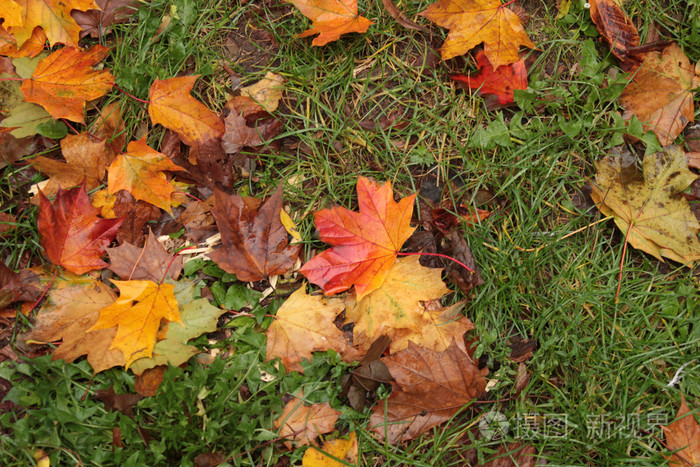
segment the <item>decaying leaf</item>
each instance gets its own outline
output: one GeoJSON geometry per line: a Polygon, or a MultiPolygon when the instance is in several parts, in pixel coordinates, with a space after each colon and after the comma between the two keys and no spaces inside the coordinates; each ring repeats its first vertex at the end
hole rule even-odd
{"type": "Polygon", "coordinates": [[[487,94],[494,95],[497,99],[497,104],[487,102],[487,108],[491,109],[509,104],[514,102],[514,90],[518,89],[523,90],[527,89],[527,72],[524,59],[509,65],[502,65],[494,69],[483,51],[479,51],[476,56],[477,65],[479,70],[478,74],[472,76],[462,75],[461,74],[452,76],[453,80],[464,83],[469,88],[473,90],[477,90],[482,94],[487,94]]]}
{"type": "MultiPolygon", "coordinates": [[[[78,10],[83,11],[99,8],[93,0],[15,0],[20,7],[20,23],[15,26],[9,25],[9,32],[14,35],[19,46],[23,45],[25,41],[29,39],[36,27],[41,27],[45,32],[52,46],[61,43],[71,46],[78,47],[80,28],[71,16],[71,10],[78,10]]],[[[8,0],[3,0],[4,5],[8,0]]]]}
{"type": "Polygon", "coordinates": [[[691,267],[694,261],[700,259],[700,242],[698,236],[700,225],[686,201],[680,194],[698,177],[688,170],[685,154],[677,148],[670,148],[666,151],[645,156],[642,164],[643,173],[637,169],[634,160],[628,160],[615,156],[607,156],[596,164],[597,171],[596,182],[591,184],[592,190],[591,197],[604,215],[614,215],[616,223],[631,246],[649,253],[660,260],[665,257],[691,267]]]}
{"type": "Polygon", "coordinates": [[[311,43],[315,46],[322,46],[328,43],[339,39],[341,35],[354,32],[365,33],[369,27],[373,23],[366,18],[358,14],[357,0],[287,0],[300,10],[303,15],[312,20],[312,27],[298,36],[305,37],[320,34],[311,43]]]}
{"type": "Polygon", "coordinates": [[[603,38],[609,45],[613,54],[622,61],[628,60],[630,49],[639,46],[640,38],[637,29],[618,3],[613,0],[589,0],[590,9],[589,10],[591,18],[603,38]]]}
{"type": "Polygon", "coordinates": [[[396,203],[393,198],[392,186],[387,182],[381,186],[361,176],[357,183],[359,213],[340,207],[315,212],[314,219],[322,241],[335,246],[317,255],[305,264],[300,270],[311,282],[323,288],[325,294],[331,295],[348,289],[354,285],[358,300],[381,286],[395,260],[403,244],[411,235],[415,229],[410,224],[415,194],[407,197],[396,203]]]}
{"type": "Polygon", "coordinates": [[[31,77],[22,83],[21,89],[26,101],[38,104],[45,108],[55,119],[64,118],[77,122],[84,123],[84,108],[85,102],[105,95],[113,86],[114,78],[108,70],[94,70],[93,66],[105,58],[109,51],[106,47],[96,45],[84,52],[72,47],[65,47],[58,50],[39,62],[31,77]]]}
{"type": "Polygon", "coordinates": [[[88,35],[94,38],[99,38],[109,33],[112,25],[124,22],[138,11],[139,0],[94,0],[99,8],[85,11],[73,10],[71,15],[81,29],[80,39],[88,35]]]}
{"type": "Polygon", "coordinates": [[[370,426],[376,437],[392,444],[413,439],[431,428],[448,420],[458,411],[482,394],[486,386],[486,381],[484,377],[488,370],[480,370],[467,354],[455,344],[450,345],[444,352],[435,352],[410,343],[408,348],[392,356],[386,357],[384,361],[396,382],[387,403],[379,403],[375,408],[370,420],[370,426]]]}
{"type": "Polygon", "coordinates": [[[58,189],[53,205],[40,191],[39,197],[40,201],[37,223],[41,239],[41,244],[50,260],[55,264],[62,266],[72,272],[80,274],[108,266],[101,258],[104,254],[107,247],[115,237],[121,223],[121,219],[101,219],[97,218],[98,209],[91,205],[84,186],[65,191],[58,189]]]}
{"type": "Polygon", "coordinates": [[[123,280],[149,280],[158,283],[166,277],[176,281],[182,268],[182,256],[172,257],[150,231],[143,249],[128,243],[124,243],[118,247],[106,249],[110,260],[109,269],[113,271],[123,280]]]}
{"type": "Polygon", "coordinates": [[[670,425],[662,427],[669,450],[678,451],[667,457],[669,466],[687,467],[700,465],[700,426],[690,410],[687,404],[684,396],[682,396],[681,404],[675,420],[670,425]]]}
{"type": "Polygon", "coordinates": [[[279,218],[282,207],[282,184],[280,184],[274,194],[258,209],[250,209],[243,198],[216,190],[213,213],[221,233],[223,246],[209,255],[223,269],[234,274],[242,281],[258,281],[268,276],[284,274],[290,270],[299,254],[299,245],[289,246],[287,240],[287,233],[279,218]]]}
{"type": "Polygon", "coordinates": [[[450,29],[450,33],[441,48],[441,56],[445,60],[465,54],[471,49],[483,42],[485,55],[494,68],[519,61],[518,51],[521,45],[534,48],[535,44],[529,39],[516,13],[501,4],[501,0],[439,0],[420,14],[442,27],[450,29]]]}
{"type": "Polygon", "coordinates": [[[274,112],[277,108],[282,97],[284,88],[285,80],[281,75],[270,72],[267,72],[264,78],[258,82],[250,86],[245,87],[240,90],[242,96],[248,97],[252,99],[263,108],[266,112],[274,112]]]}
{"type": "Polygon", "coordinates": [[[21,297],[20,280],[18,274],[8,267],[4,262],[0,262],[0,309],[4,308],[21,297]]]}
{"type": "Polygon", "coordinates": [[[224,119],[226,131],[222,138],[220,147],[228,154],[235,154],[245,147],[255,147],[260,146],[278,134],[281,128],[281,122],[276,119],[250,97],[246,96],[235,96],[225,104],[230,113],[224,119]]]}
{"type": "Polygon", "coordinates": [[[279,437],[288,439],[284,443],[288,448],[292,449],[292,441],[298,446],[306,445],[313,443],[318,435],[332,431],[337,420],[341,412],[331,408],[328,402],[321,404],[315,404],[308,406],[303,403],[303,394],[299,393],[298,398],[294,398],[286,404],[280,417],[275,420],[275,425],[279,430],[279,437]]]}
{"type": "Polygon", "coordinates": [[[303,371],[301,364],[302,358],[311,361],[313,352],[333,349],[340,353],[350,357],[348,361],[353,361],[352,354],[342,332],[335,326],[334,321],[344,308],[343,300],[308,295],[303,285],[287,299],[278,310],[275,319],[267,332],[267,345],[266,356],[267,360],[280,357],[287,371],[303,371]]]}
{"type": "Polygon", "coordinates": [[[102,401],[107,409],[113,411],[118,411],[130,417],[133,417],[133,408],[144,396],[140,394],[131,394],[127,393],[121,394],[116,394],[112,385],[109,389],[96,391],[95,396],[98,400],[102,401]]]}
{"type": "Polygon", "coordinates": [[[167,179],[164,171],[185,171],[182,167],[176,165],[164,155],[149,147],[144,136],[141,140],[129,142],[126,153],[119,153],[108,169],[108,189],[110,193],[114,194],[121,190],[125,190],[131,193],[136,199],[148,202],[170,213],[172,212],[172,196],[175,191],[173,184],[167,179]]]}
{"type": "Polygon", "coordinates": [[[649,52],[640,68],[634,74],[632,80],[620,96],[620,102],[625,109],[623,118],[628,120],[634,115],[640,120],[645,131],[653,130],[662,146],[670,145],[688,123],[694,122],[694,88],[700,87],[700,65],[693,66],[677,44],[673,43],[661,52],[649,52]]]}
{"type": "Polygon", "coordinates": [[[109,348],[119,350],[125,355],[127,368],[137,359],[152,356],[161,320],[165,320],[182,324],[177,302],[173,294],[174,286],[170,284],[157,284],[151,281],[113,281],[120,291],[120,297],[110,305],[101,309],[99,319],[88,331],[117,327],[117,332],[109,348]]]}
{"type": "Polygon", "coordinates": [[[312,446],[305,452],[302,461],[302,467],[342,467],[344,464],[333,459],[328,454],[345,461],[353,465],[357,464],[358,452],[358,444],[355,432],[352,432],[347,439],[338,438],[333,440],[325,441],[320,448],[312,446]]]}

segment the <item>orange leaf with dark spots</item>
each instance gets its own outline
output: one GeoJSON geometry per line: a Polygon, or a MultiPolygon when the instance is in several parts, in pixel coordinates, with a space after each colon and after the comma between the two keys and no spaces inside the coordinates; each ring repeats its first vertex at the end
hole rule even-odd
{"type": "Polygon", "coordinates": [[[114,194],[123,189],[129,192],[138,200],[143,200],[171,213],[171,196],[175,190],[174,186],[167,179],[163,171],[181,171],[186,170],[175,164],[163,154],[147,146],[145,136],[140,140],[130,142],[127,148],[127,152],[119,154],[108,168],[108,187],[109,193],[114,194]]]}
{"type": "MultiPolygon", "coordinates": [[[[527,89],[527,71],[525,66],[524,59],[509,65],[502,65],[494,69],[483,51],[479,51],[476,56],[479,73],[475,75],[469,76],[460,74],[451,77],[454,80],[463,83],[470,89],[477,90],[482,94],[491,94],[496,96],[498,104],[503,106],[514,102],[514,90],[517,89],[523,90],[527,89]]],[[[496,106],[487,104],[487,107],[491,108],[496,106]]]]}
{"type": "Polygon", "coordinates": [[[72,47],[65,47],[58,50],[39,62],[31,77],[22,83],[21,89],[26,101],[38,104],[45,108],[55,119],[64,118],[77,122],[84,123],[83,109],[86,101],[98,98],[106,94],[113,86],[114,78],[108,70],[94,70],[92,67],[106,57],[108,49],[100,45],[96,45],[84,52],[72,47]]]}
{"type": "Polygon", "coordinates": [[[41,240],[41,244],[50,260],[55,264],[63,267],[76,274],[83,274],[92,270],[103,269],[109,265],[101,259],[107,247],[115,237],[121,223],[122,219],[100,219],[96,216],[100,210],[92,206],[88,197],[84,186],[65,191],[59,188],[54,203],[50,202],[42,192],[39,193],[39,212],[37,222],[41,240]]]}
{"type": "Polygon", "coordinates": [[[339,39],[341,35],[354,32],[365,33],[369,27],[373,23],[366,18],[358,14],[357,0],[288,0],[295,6],[307,17],[312,20],[312,27],[298,36],[305,37],[320,34],[311,42],[315,46],[322,46],[328,43],[339,39]]]}
{"type": "Polygon", "coordinates": [[[389,181],[381,186],[361,176],[357,183],[359,213],[340,207],[322,210],[315,213],[314,219],[322,241],[336,246],[319,254],[306,263],[300,270],[309,280],[323,288],[325,294],[331,295],[348,289],[354,285],[358,300],[381,286],[395,261],[399,250],[415,229],[410,226],[415,194],[402,199],[399,203],[394,201],[392,188],[389,181]]]}

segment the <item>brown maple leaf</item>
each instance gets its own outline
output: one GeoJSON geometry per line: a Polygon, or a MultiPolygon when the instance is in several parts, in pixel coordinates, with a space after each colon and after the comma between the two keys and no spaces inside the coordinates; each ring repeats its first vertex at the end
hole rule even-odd
{"type": "Polygon", "coordinates": [[[111,25],[122,23],[126,21],[137,12],[139,3],[138,0],[94,0],[99,8],[85,11],[73,10],[71,15],[81,29],[80,36],[81,39],[88,35],[94,38],[98,38],[108,34],[111,30],[111,25]]]}
{"type": "Polygon", "coordinates": [[[215,189],[214,207],[211,209],[222,236],[222,247],[209,254],[210,258],[226,271],[235,274],[240,281],[257,281],[269,276],[284,274],[291,269],[298,255],[300,247],[288,245],[286,231],[280,219],[280,212],[282,208],[282,183],[273,194],[258,210],[249,208],[241,196],[229,195],[215,189]]]}
{"type": "Polygon", "coordinates": [[[669,457],[668,466],[688,467],[700,465],[700,426],[690,410],[683,395],[682,396],[681,404],[675,420],[670,425],[662,427],[669,449],[677,451],[669,457]]]}
{"type": "Polygon", "coordinates": [[[378,404],[375,408],[370,420],[371,428],[377,438],[393,443],[414,439],[427,430],[448,420],[466,405],[482,394],[487,384],[484,376],[489,370],[480,370],[467,354],[454,343],[442,352],[435,352],[410,343],[408,348],[394,355],[383,359],[396,383],[386,404],[378,404]]]}
{"type": "Polygon", "coordinates": [[[340,207],[322,210],[315,213],[314,220],[320,233],[321,240],[335,246],[317,255],[305,264],[300,270],[311,282],[323,288],[325,294],[331,295],[348,289],[354,285],[358,300],[381,286],[394,262],[403,244],[411,235],[415,229],[410,224],[415,194],[407,197],[396,203],[393,198],[393,192],[389,181],[381,186],[361,176],[357,183],[359,213],[340,207]]]}
{"type": "Polygon", "coordinates": [[[182,257],[178,256],[173,258],[150,231],[143,249],[126,242],[118,247],[107,249],[110,261],[109,269],[113,271],[123,280],[150,280],[154,282],[160,282],[166,277],[176,281],[182,268],[182,257]]]}
{"type": "Polygon", "coordinates": [[[235,96],[225,105],[230,112],[224,119],[226,131],[221,140],[221,147],[226,153],[233,154],[237,153],[244,147],[254,147],[259,146],[279,133],[281,126],[281,122],[273,117],[250,97],[244,96],[235,96]]]}
{"type": "MultiPolygon", "coordinates": [[[[279,430],[279,437],[292,440],[296,445],[301,446],[312,443],[318,435],[332,431],[337,420],[341,412],[331,408],[328,402],[321,404],[315,404],[308,406],[303,404],[303,394],[300,392],[297,396],[285,405],[283,412],[275,421],[275,425],[279,430]]],[[[292,447],[292,441],[285,441],[284,443],[290,450],[292,447]]]]}
{"type": "Polygon", "coordinates": [[[363,33],[367,31],[372,22],[358,14],[357,0],[288,0],[313,22],[311,28],[302,33],[298,37],[306,37],[319,34],[311,43],[315,46],[321,46],[339,39],[341,35],[354,32],[363,33]]]}
{"type": "Polygon", "coordinates": [[[450,29],[450,33],[441,48],[441,54],[444,61],[464,54],[474,47],[483,42],[485,55],[494,68],[516,62],[520,59],[518,54],[521,44],[534,49],[535,45],[528,37],[517,14],[502,5],[500,0],[439,0],[420,14],[442,27],[450,29]]]}
{"type": "Polygon", "coordinates": [[[14,0],[20,7],[20,24],[9,27],[9,32],[14,35],[19,46],[29,39],[36,27],[41,27],[45,32],[52,47],[59,42],[71,46],[78,46],[80,28],[71,16],[71,10],[78,10],[84,11],[99,8],[93,0],[14,0]]]}
{"type": "Polygon", "coordinates": [[[700,64],[693,65],[675,42],[660,52],[651,52],[647,54],[641,66],[633,75],[633,79],[620,96],[620,102],[625,109],[623,119],[628,120],[634,115],[640,120],[645,131],[653,130],[662,146],[670,146],[686,125],[694,121],[694,89],[700,86],[700,64]]]}
{"type": "Polygon", "coordinates": [[[100,219],[96,216],[99,210],[91,205],[84,186],[65,191],[59,188],[53,204],[40,191],[39,198],[39,211],[37,223],[41,240],[41,244],[50,260],[55,264],[61,266],[77,274],[83,274],[88,271],[105,268],[107,264],[101,258],[106,248],[115,237],[121,223],[122,219],[100,219]]]}
{"type": "Polygon", "coordinates": [[[84,108],[85,102],[105,95],[113,86],[114,78],[108,70],[94,70],[93,66],[105,58],[109,51],[106,47],[96,45],[84,52],[72,47],[65,47],[58,50],[39,62],[31,76],[22,83],[21,90],[27,102],[39,104],[47,110],[55,119],[64,118],[77,122],[84,123],[84,108]]]}

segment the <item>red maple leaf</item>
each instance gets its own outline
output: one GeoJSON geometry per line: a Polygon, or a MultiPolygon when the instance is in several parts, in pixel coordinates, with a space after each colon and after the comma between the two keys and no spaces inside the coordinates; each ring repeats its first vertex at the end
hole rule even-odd
{"type": "Polygon", "coordinates": [[[104,254],[107,247],[115,237],[123,219],[98,219],[97,214],[101,210],[92,206],[84,186],[67,190],[59,189],[52,205],[48,199],[40,190],[39,195],[39,212],[37,222],[41,240],[40,242],[50,260],[55,264],[59,265],[76,274],[83,274],[91,270],[102,269],[108,266],[101,258],[104,254]]]}
{"type": "MultiPolygon", "coordinates": [[[[525,66],[524,59],[509,65],[502,65],[495,69],[491,64],[482,50],[476,54],[476,59],[479,71],[478,74],[469,76],[460,74],[452,76],[453,80],[464,83],[469,89],[477,90],[482,94],[491,94],[496,96],[501,107],[514,102],[514,90],[518,89],[522,90],[527,89],[527,71],[525,66]]],[[[487,106],[488,108],[499,107],[495,103],[487,106]]]]}
{"type": "Polygon", "coordinates": [[[381,186],[366,178],[360,177],[357,183],[359,213],[340,207],[322,210],[315,213],[314,219],[322,241],[335,246],[319,254],[305,264],[300,270],[309,280],[323,288],[325,294],[330,295],[346,290],[354,285],[358,299],[380,287],[404,242],[409,238],[415,229],[410,224],[415,194],[402,199],[398,203],[394,201],[392,188],[389,181],[381,186]]]}

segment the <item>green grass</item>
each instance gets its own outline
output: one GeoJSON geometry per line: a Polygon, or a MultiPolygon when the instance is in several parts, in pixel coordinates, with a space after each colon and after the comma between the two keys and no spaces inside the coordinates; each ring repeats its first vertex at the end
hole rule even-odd
{"type": "MultiPolygon", "coordinates": [[[[358,432],[361,466],[483,464],[503,445],[517,440],[534,444],[537,455],[553,465],[663,465],[663,435],[657,420],[673,420],[683,392],[693,407],[700,407],[697,354],[700,349],[700,322],[697,272],[661,262],[629,248],[623,260],[624,239],[612,222],[579,202],[581,187],[595,175],[593,163],[620,145],[647,153],[659,147],[635,125],[625,126],[618,98],[626,83],[585,12],[575,0],[568,15],[557,21],[555,8],[538,2],[524,2],[532,17],[527,31],[539,47],[530,53],[529,89],[515,95],[520,107],[487,112],[481,98],[453,88],[448,74],[473,70],[469,61],[461,58],[431,66],[429,50],[440,46],[446,32],[414,16],[431,2],[396,2],[408,17],[428,26],[428,33],[408,32],[388,17],[378,2],[360,4],[360,11],[375,23],[366,35],[351,35],[320,48],[295,37],[309,23],[289,5],[182,0],[172,3],[156,0],[103,41],[112,49],[107,62],[122,89],[145,100],[151,81],[186,74],[202,74],[194,93],[214,110],[220,111],[229,92],[223,62],[241,75],[244,86],[258,81],[269,70],[287,78],[283,103],[275,114],[283,123],[283,133],[258,155],[255,173],[236,182],[239,192],[260,195],[285,182],[285,199],[305,241],[305,254],[325,248],[316,236],[311,213],[334,204],[356,207],[355,182],[359,175],[392,181],[397,197],[419,192],[428,173],[437,173],[444,184],[443,200],[490,210],[493,216],[463,230],[486,284],[475,289],[465,313],[475,323],[476,355],[489,369],[494,386],[480,400],[419,439],[395,447],[376,441],[367,430],[369,414],[352,411],[340,393],[339,379],[350,370],[333,352],[317,355],[302,374],[281,372],[272,362],[264,363],[265,329],[284,295],[252,310],[257,318],[236,318],[213,345],[223,353],[209,366],[193,360],[184,368],[169,368],[157,395],[136,404],[133,418],[106,409],[94,393],[113,384],[116,393],[134,392],[134,376],[117,368],[93,376],[87,361],[68,364],[45,357],[0,365],[0,375],[14,385],[7,399],[23,409],[0,414],[0,450],[4,465],[32,465],[35,448],[49,452],[53,465],[192,465],[197,454],[219,451],[234,465],[275,465],[284,457],[298,466],[304,450],[285,451],[272,424],[284,404],[283,396],[303,389],[309,402],[328,402],[342,413],[336,435],[358,432]],[[226,61],[226,36],[242,37],[267,30],[276,47],[250,48],[272,53],[261,60],[226,61]],[[514,338],[535,340],[533,357],[525,363],[530,380],[520,392],[514,389],[519,365],[508,358],[514,338]],[[479,435],[479,420],[488,411],[501,411],[511,424],[503,438],[487,439],[479,435]],[[563,422],[534,432],[524,430],[535,415],[537,420],[563,422]],[[606,434],[590,429],[594,420],[604,420],[612,430],[606,434]],[[683,364],[686,373],[675,388],[665,387],[683,364]],[[124,448],[112,448],[113,428],[120,428],[124,448]],[[392,118],[395,124],[368,129],[360,122],[377,122],[392,118]],[[154,40],[164,14],[174,16],[169,26],[154,40]],[[622,137],[630,134],[647,142],[632,148],[622,137]],[[639,427],[626,434],[616,428],[632,427],[638,415],[639,427]],[[148,447],[139,433],[139,428],[150,433],[148,447]],[[261,370],[274,377],[263,381],[261,370]]],[[[29,167],[3,168],[1,211],[14,214],[19,228],[0,238],[0,250],[14,269],[42,262],[35,225],[36,208],[28,203],[27,187],[40,179],[29,167]]],[[[700,44],[692,26],[692,2],[635,0],[624,4],[645,37],[654,20],[662,24],[662,38],[678,41],[693,63],[700,59],[700,44]]],[[[147,128],[147,107],[115,91],[104,102],[119,102],[131,139],[147,134],[157,148],[162,129],[147,128]]],[[[221,302],[230,284],[218,268],[208,265],[204,278],[221,302]]],[[[204,336],[196,341],[203,348],[211,347],[204,336]]],[[[200,271],[193,267],[189,275],[201,279],[200,271]]]]}

